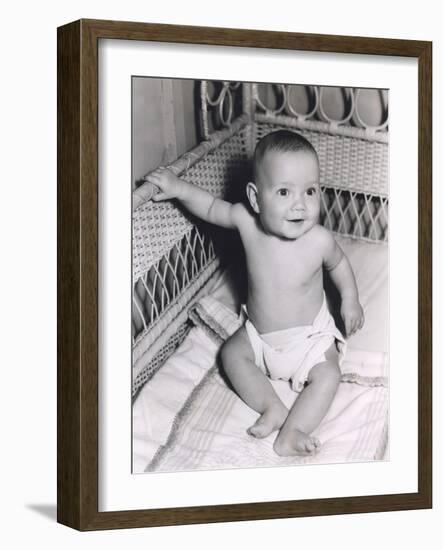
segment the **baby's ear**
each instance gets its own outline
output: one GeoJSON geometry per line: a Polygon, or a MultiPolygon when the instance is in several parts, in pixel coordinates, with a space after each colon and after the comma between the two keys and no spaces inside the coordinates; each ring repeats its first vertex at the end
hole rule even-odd
{"type": "Polygon", "coordinates": [[[246,193],[250,204],[253,210],[258,214],[260,211],[257,198],[258,192],[257,188],[255,184],[251,182],[248,182],[246,189],[246,193]]]}

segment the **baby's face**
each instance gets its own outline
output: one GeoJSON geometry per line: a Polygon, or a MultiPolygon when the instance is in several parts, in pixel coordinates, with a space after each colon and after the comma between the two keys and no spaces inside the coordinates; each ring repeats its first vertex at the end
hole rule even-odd
{"type": "Polygon", "coordinates": [[[297,239],[306,233],[318,223],[320,211],[319,165],[316,157],[311,151],[283,152],[270,151],[265,154],[258,168],[256,185],[258,190],[257,198],[260,220],[265,231],[270,234],[286,239],[297,239]]]}

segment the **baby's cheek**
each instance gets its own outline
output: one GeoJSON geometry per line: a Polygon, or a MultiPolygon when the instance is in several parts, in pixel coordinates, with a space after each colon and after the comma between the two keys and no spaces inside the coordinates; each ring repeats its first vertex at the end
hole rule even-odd
{"type": "Polygon", "coordinates": [[[320,216],[320,205],[319,203],[315,205],[312,210],[313,214],[312,217],[317,221],[319,220],[320,216]]]}

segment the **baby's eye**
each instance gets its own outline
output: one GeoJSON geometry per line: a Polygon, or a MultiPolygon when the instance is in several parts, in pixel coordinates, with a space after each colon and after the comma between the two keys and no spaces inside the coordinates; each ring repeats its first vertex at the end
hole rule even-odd
{"type": "Polygon", "coordinates": [[[282,188],[277,191],[277,192],[279,196],[285,197],[289,195],[289,190],[285,188],[282,188]]]}
{"type": "Polygon", "coordinates": [[[315,187],[312,187],[308,188],[306,192],[308,196],[312,196],[316,194],[317,191],[315,187]]]}

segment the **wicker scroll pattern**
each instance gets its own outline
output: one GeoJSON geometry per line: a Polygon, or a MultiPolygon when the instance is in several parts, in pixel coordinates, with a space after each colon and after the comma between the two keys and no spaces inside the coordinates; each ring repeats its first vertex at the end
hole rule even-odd
{"type": "MultiPolygon", "coordinates": [[[[245,85],[240,82],[231,82],[227,81],[221,82],[217,82],[201,81],[200,86],[201,112],[201,125],[202,134],[204,139],[208,139],[213,131],[222,128],[230,127],[235,117],[239,115],[238,109],[245,85]],[[210,90],[211,84],[214,89],[210,90]]],[[[245,107],[243,103],[241,111],[245,112],[245,107]]]]}
{"type": "Polygon", "coordinates": [[[324,96],[326,88],[322,86],[302,86],[309,91],[313,101],[309,112],[303,113],[297,111],[293,98],[295,90],[298,86],[287,84],[267,84],[268,89],[276,91],[278,104],[271,108],[267,106],[261,96],[258,84],[252,84],[252,92],[256,113],[263,113],[269,117],[280,115],[291,117],[302,123],[311,121],[315,123],[322,122],[325,130],[335,134],[340,128],[345,134],[347,129],[362,130],[356,134],[367,139],[385,141],[387,137],[388,117],[388,107],[380,91],[380,105],[383,112],[383,119],[379,125],[372,125],[365,121],[360,112],[360,100],[361,90],[357,88],[342,88],[344,106],[346,111],[342,119],[333,119],[328,115],[324,106],[324,96]]]}
{"type": "Polygon", "coordinates": [[[361,113],[361,100],[362,90],[355,88],[341,88],[342,98],[345,113],[341,119],[333,119],[327,112],[324,105],[324,98],[328,87],[318,86],[306,86],[286,84],[267,84],[228,82],[202,81],[200,87],[202,132],[204,139],[208,139],[213,131],[229,127],[238,114],[236,107],[241,104],[243,111],[251,121],[262,117],[269,122],[276,117],[283,117],[291,120],[301,128],[309,129],[313,128],[333,134],[366,139],[383,143],[387,143],[388,135],[387,131],[389,118],[387,98],[382,90],[378,90],[379,94],[378,103],[382,118],[379,124],[373,125],[366,121],[361,113]],[[303,88],[307,95],[311,98],[308,112],[301,112],[297,109],[295,98],[297,88],[303,88]],[[270,99],[265,99],[267,92],[274,97],[275,105],[271,107],[265,103],[270,99]]]}

